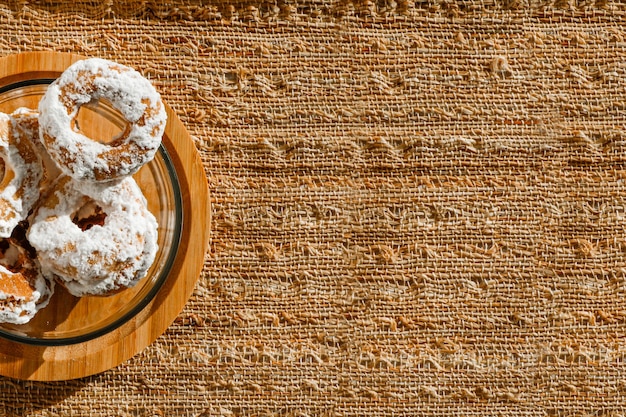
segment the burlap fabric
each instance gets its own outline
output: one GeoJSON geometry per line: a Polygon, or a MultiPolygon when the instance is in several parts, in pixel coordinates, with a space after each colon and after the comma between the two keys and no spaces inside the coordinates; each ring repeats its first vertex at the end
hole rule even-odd
{"type": "Polygon", "coordinates": [[[618,416],[626,414],[626,68],[626,5],[609,1],[471,1],[205,2],[100,2],[76,1],[16,1],[0,6],[0,54],[37,50],[67,51],[112,59],[134,67],[150,78],[196,139],[212,192],[212,243],[194,295],[169,330],[142,353],[104,374],[66,382],[40,383],[0,378],[0,414],[46,416],[584,416],[618,416]]]}

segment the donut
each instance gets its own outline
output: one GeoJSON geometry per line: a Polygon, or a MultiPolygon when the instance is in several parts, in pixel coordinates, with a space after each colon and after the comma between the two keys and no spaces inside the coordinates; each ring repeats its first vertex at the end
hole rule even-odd
{"type": "Polygon", "coordinates": [[[27,234],[28,240],[37,252],[44,275],[56,280],[75,296],[107,296],[133,286],[146,275],[155,258],[157,247],[157,222],[153,215],[148,211],[145,198],[134,179],[127,177],[115,184],[81,183],[65,175],[58,179],[49,195],[43,200],[35,212],[27,234]]]}
{"type": "Polygon", "coordinates": [[[39,131],[39,113],[35,110],[24,107],[20,107],[12,112],[10,115],[13,134],[30,141],[34,146],[35,150],[41,159],[42,163],[43,175],[40,186],[40,190],[45,190],[52,182],[56,178],[60,175],[60,170],[54,161],[51,159],[40,138],[39,131]]]}
{"type": "Polygon", "coordinates": [[[9,237],[19,222],[25,219],[39,198],[41,181],[43,175],[42,162],[30,138],[21,130],[17,129],[13,119],[8,115],[0,112],[0,157],[4,164],[4,174],[0,186],[0,238],[9,237]]]}
{"type": "Polygon", "coordinates": [[[115,180],[131,175],[153,158],[160,144],[166,123],[166,112],[160,96],[151,83],[134,69],[101,58],[91,58],[76,62],[69,67],[50,85],[39,103],[39,114],[40,134],[44,144],[51,157],[65,174],[79,180],[99,182],[115,180]],[[82,106],[102,99],[108,100],[128,123],[121,134],[108,143],[104,143],[95,138],[89,138],[81,133],[76,126],[76,119],[79,110],[82,106]]]}
{"type": "Polygon", "coordinates": [[[30,321],[39,310],[43,308],[49,303],[54,287],[54,282],[48,279],[42,274],[36,259],[16,238],[2,238],[0,242],[0,323],[24,324],[30,321]]]}

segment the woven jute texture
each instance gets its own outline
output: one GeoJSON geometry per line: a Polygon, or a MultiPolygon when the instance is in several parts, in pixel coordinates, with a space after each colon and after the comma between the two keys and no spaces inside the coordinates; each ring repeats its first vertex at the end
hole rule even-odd
{"type": "Polygon", "coordinates": [[[194,294],[179,317],[156,342],[131,359],[102,374],[66,382],[26,382],[0,377],[0,415],[71,416],[623,416],[626,410],[626,4],[608,1],[408,1],[404,0],[312,2],[76,1],[17,1],[0,4],[0,55],[35,50],[65,51],[111,59],[132,66],[152,81],[192,134],[204,165],[212,196],[212,242],[194,294]]]}

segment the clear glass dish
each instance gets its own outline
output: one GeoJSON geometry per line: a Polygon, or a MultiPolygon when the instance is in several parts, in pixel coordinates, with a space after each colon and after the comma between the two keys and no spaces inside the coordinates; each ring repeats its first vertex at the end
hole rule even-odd
{"type": "MultiPolygon", "coordinates": [[[[159,223],[158,240],[159,249],[155,260],[146,277],[135,286],[108,297],[73,297],[60,285],[56,285],[55,292],[48,306],[41,310],[29,323],[22,325],[0,323],[0,336],[17,342],[36,345],[57,346],[84,342],[105,334],[126,323],[134,317],[152,300],[166,280],[176,257],[182,226],[182,199],[176,171],[166,149],[162,144],[154,159],[134,175],[148,202],[148,207],[159,223]]],[[[97,102],[81,108],[77,118],[78,126],[87,136],[105,141],[112,138],[124,128],[126,122],[110,104],[105,102],[97,102]]],[[[40,99],[53,79],[33,79],[0,87],[0,112],[9,114],[19,107],[37,109],[40,99]]]]}

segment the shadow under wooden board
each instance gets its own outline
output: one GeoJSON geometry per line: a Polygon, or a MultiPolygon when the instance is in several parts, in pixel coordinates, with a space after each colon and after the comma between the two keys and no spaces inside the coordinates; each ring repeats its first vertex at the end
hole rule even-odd
{"type": "MultiPolygon", "coordinates": [[[[154,264],[147,276],[136,286],[109,297],[74,297],[58,284],[49,304],[28,323],[23,325],[0,324],[0,375],[21,379],[48,381],[74,379],[102,372],[120,364],[145,348],[164,332],[180,312],[191,295],[202,269],[209,240],[210,204],[208,185],[200,157],[189,134],[170,107],[165,104],[168,119],[161,147],[155,158],[134,176],[148,202],[148,207],[159,223],[159,250],[154,264]]],[[[36,109],[48,85],[73,63],[86,57],[67,53],[33,52],[0,57],[0,112],[9,114],[21,107],[36,109]]],[[[96,103],[81,109],[77,118],[81,130],[90,137],[110,138],[123,129],[125,122],[108,103],[96,103]]]]}

